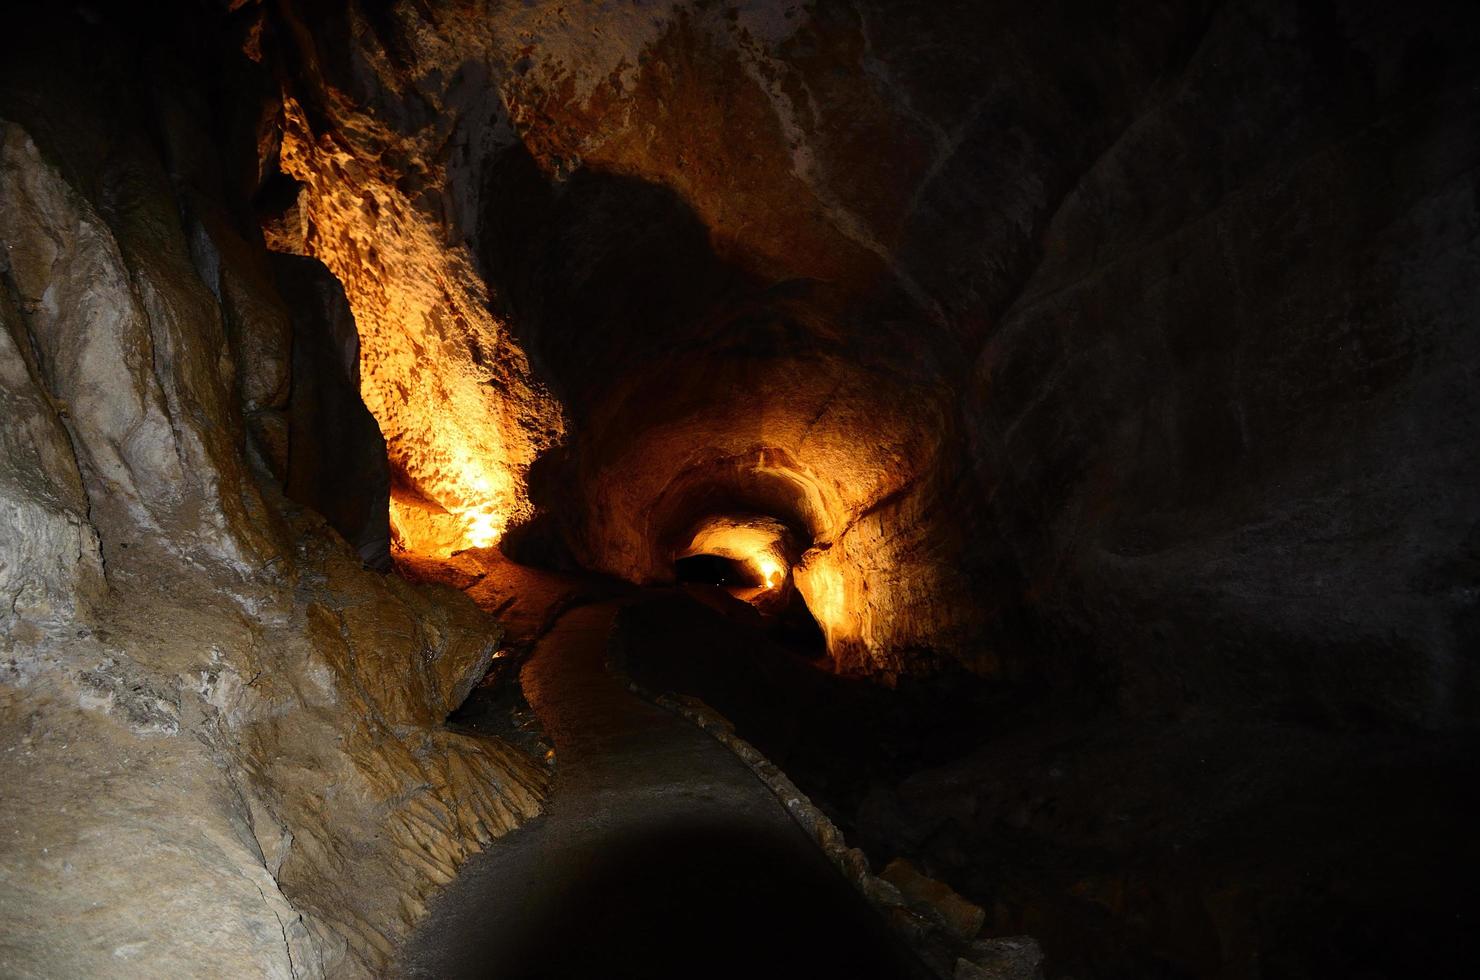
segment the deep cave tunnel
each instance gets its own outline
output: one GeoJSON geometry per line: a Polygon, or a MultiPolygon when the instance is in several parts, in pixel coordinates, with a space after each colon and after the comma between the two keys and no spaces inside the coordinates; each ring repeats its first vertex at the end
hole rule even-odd
{"type": "Polygon", "coordinates": [[[1480,957],[1473,819],[1480,797],[1480,7],[1457,2],[994,2],[501,3],[496,0],[235,0],[140,6],[15,4],[0,49],[0,780],[0,974],[21,976],[834,977],[1299,980],[1471,976],[1480,957]]]}

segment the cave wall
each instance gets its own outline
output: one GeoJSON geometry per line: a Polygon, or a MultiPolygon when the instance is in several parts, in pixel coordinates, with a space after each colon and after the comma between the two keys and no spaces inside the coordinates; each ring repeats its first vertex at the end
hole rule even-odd
{"type": "Polygon", "coordinates": [[[373,970],[466,853],[537,812],[544,770],[502,746],[449,735],[439,723],[486,667],[498,634],[465,603],[371,575],[321,519],[278,492],[292,468],[295,313],[265,246],[313,257],[341,283],[361,341],[361,393],[386,442],[399,544],[438,554],[507,532],[545,555],[641,582],[664,581],[696,522],[723,513],[769,514],[805,545],[793,575],[824,627],[838,669],[892,682],[946,665],[1108,698],[1134,716],[1244,706],[1302,720],[1450,727],[1474,724],[1480,563],[1477,488],[1476,15],[1460,3],[1059,3],[874,2],[650,8],[528,4],[246,4],[207,15],[39,11],[8,31],[0,77],[0,518],[0,722],[6,734],[5,867],[16,870],[0,909],[29,938],[4,950],[6,971],[149,972],[176,965],[280,976],[373,970]]]}
{"type": "Polygon", "coordinates": [[[1187,64],[1077,180],[1044,222],[1038,264],[979,352],[966,396],[973,466],[988,503],[978,518],[1028,579],[1022,602],[1044,627],[1042,650],[1088,653],[1053,665],[1056,671],[1110,676],[1128,705],[1255,704],[1322,721],[1404,721],[1439,727],[1474,719],[1476,696],[1477,399],[1477,167],[1475,14],[1461,5],[1347,5],[1338,10],[1266,2],[1219,9],[1187,64]]]}
{"type": "MultiPolygon", "coordinates": [[[[264,18],[263,49],[313,69],[285,116],[285,155],[307,152],[294,132],[319,120],[314,139],[341,155],[338,170],[317,166],[293,174],[334,173],[332,186],[309,190],[297,220],[303,249],[321,256],[349,286],[373,261],[345,271],[330,252],[368,255],[367,245],[339,246],[364,181],[387,159],[412,161],[403,182],[420,192],[376,225],[376,250],[415,248],[410,222],[428,225],[453,254],[475,258],[490,300],[538,376],[562,402],[574,429],[530,481],[534,507],[515,516],[556,525],[559,547],[582,566],[640,581],[671,580],[673,555],[663,544],[695,520],[693,496],[720,477],[712,506],[728,510],[760,498],[815,545],[799,583],[838,579],[848,598],[827,617],[840,667],[890,676],[901,670],[901,651],[949,646],[923,617],[972,607],[950,600],[969,591],[954,571],[959,540],[947,527],[916,527],[940,465],[958,479],[954,395],[940,382],[955,354],[953,341],[919,329],[919,291],[897,286],[886,248],[828,188],[826,178],[786,141],[807,137],[763,76],[793,70],[784,49],[809,22],[801,8],[757,6],[732,17],[717,9],[682,7],[662,14],[473,4],[466,8],[396,5],[328,14],[306,8],[264,18]],[[889,599],[893,586],[908,583],[915,613],[889,599]],[[842,556],[883,551],[867,566],[842,556]],[[834,544],[865,524],[851,548],[834,544]],[[332,194],[345,202],[334,215],[324,211],[332,194]]],[[[487,348],[453,337],[438,347],[443,359],[478,362],[487,348]]],[[[512,413],[526,389],[500,380],[490,393],[512,413]]],[[[869,201],[892,209],[898,201],[872,174],[869,201]]],[[[523,491],[525,456],[504,454],[523,491]]],[[[401,438],[381,417],[394,462],[401,438]]],[[[819,61],[809,69],[831,77],[834,65],[819,61]]]]}
{"type": "Polygon", "coordinates": [[[392,529],[402,551],[445,557],[461,547],[494,545],[508,525],[531,516],[522,474],[538,454],[558,441],[565,425],[558,405],[532,375],[523,350],[491,308],[488,289],[455,225],[458,158],[498,135],[497,121],[488,115],[495,93],[456,66],[426,65],[444,110],[401,77],[399,54],[361,41],[374,32],[358,6],[341,9],[283,4],[270,13],[249,7],[242,16],[255,17],[250,52],[278,82],[278,110],[258,151],[262,165],[298,183],[291,205],[267,225],[272,250],[311,256],[326,265],[345,290],[360,333],[361,394],[385,437],[393,476],[392,529]]]}
{"type": "Polygon", "coordinates": [[[237,48],[236,23],[210,12],[27,9],[18,8],[0,56],[0,396],[7,413],[0,466],[0,589],[1,824],[0,916],[7,922],[0,971],[8,975],[356,976],[378,972],[431,893],[469,853],[539,812],[547,776],[543,766],[501,742],[448,733],[442,721],[486,672],[501,633],[462,596],[375,575],[323,519],[282,494],[291,437],[292,327],[249,201],[259,182],[256,130],[266,83],[246,59],[219,56],[237,48]]]}
{"type": "Polygon", "coordinates": [[[566,5],[378,5],[266,25],[312,54],[316,103],[361,167],[390,145],[438,146],[435,169],[419,149],[408,206],[472,264],[513,340],[568,413],[565,444],[516,476],[534,501],[512,523],[520,547],[641,582],[671,575],[669,546],[700,515],[761,506],[817,545],[797,568],[842,669],[892,678],[954,660],[983,675],[1097,690],[1146,704],[1291,703],[1308,686],[1310,709],[1444,723],[1473,711],[1474,543],[1472,296],[1474,134],[1468,123],[1475,19],[1460,5],[1435,0],[1395,11],[1377,3],[1097,4],[775,3],[644,12],[566,5]]]}

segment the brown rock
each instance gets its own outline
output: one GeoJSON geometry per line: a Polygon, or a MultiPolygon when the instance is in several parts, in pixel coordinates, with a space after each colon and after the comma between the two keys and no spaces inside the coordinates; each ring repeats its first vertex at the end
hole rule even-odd
{"type": "Polygon", "coordinates": [[[970,941],[979,932],[985,917],[984,910],[963,898],[947,885],[926,876],[904,858],[894,858],[885,867],[879,876],[896,887],[910,902],[928,907],[958,938],[970,941]]]}

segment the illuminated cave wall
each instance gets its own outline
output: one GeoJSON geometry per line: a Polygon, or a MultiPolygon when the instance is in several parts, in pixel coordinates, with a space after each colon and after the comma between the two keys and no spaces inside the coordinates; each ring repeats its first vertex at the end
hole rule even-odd
{"type": "Polygon", "coordinates": [[[1436,488],[1475,485],[1469,390],[1455,380],[1476,358],[1454,283],[1475,281],[1464,188],[1474,160],[1461,41],[1476,32],[1459,4],[1397,12],[1375,1],[1317,15],[1296,4],[912,2],[799,5],[376,4],[337,15],[280,5],[264,20],[263,49],[294,52],[283,161],[311,185],[301,204],[305,246],[343,278],[366,334],[366,388],[405,386],[419,414],[401,419],[366,392],[391,445],[402,525],[416,495],[458,515],[429,551],[467,543],[470,508],[489,507],[535,553],[643,582],[666,580],[695,525],[715,515],[755,512],[787,523],[803,547],[794,573],[842,670],[891,677],[951,660],[986,675],[1027,670],[1066,681],[1095,676],[1152,698],[1256,698],[1313,684],[1335,702],[1371,700],[1404,717],[1455,710],[1448,683],[1476,626],[1445,568],[1469,567],[1467,497],[1436,488]],[[1349,681],[1350,650],[1375,659],[1364,680],[1349,681]],[[470,457],[494,490],[479,492],[470,457]]]}
{"type": "Polygon", "coordinates": [[[791,98],[765,79],[777,69],[773,53],[807,20],[799,9],[761,5],[737,16],[686,7],[658,17],[589,9],[474,5],[469,11],[396,6],[371,18],[354,6],[340,19],[285,10],[265,19],[265,46],[305,68],[285,91],[277,164],[303,186],[294,207],[268,225],[273,246],[318,257],[342,280],[360,328],[362,391],[385,436],[394,474],[392,526],[400,548],[433,555],[487,543],[536,514],[525,480],[528,464],[563,437],[560,408],[540,383],[549,383],[579,427],[562,452],[569,480],[539,503],[558,516],[570,552],[584,566],[640,582],[668,581],[697,521],[744,507],[791,525],[800,546],[795,582],[818,618],[842,669],[893,674],[903,667],[893,648],[928,646],[960,590],[947,541],[929,541],[920,501],[953,433],[951,395],[905,342],[920,298],[853,296],[891,278],[886,247],[829,191],[823,163],[801,145],[791,98]],[[546,194],[579,198],[589,175],[621,185],[600,195],[665,195],[684,216],[683,255],[652,251],[651,240],[674,232],[672,213],[592,207],[587,218],[529,214],[527,199],[546,194]],[[849,333],[870,328],[864,306],[889,312],[878,354],[860,360],[849,333]],[[512,155],[526,160],[537,187],[509,199],[497,176],[512,155]],[[819,285],[824,298],[772,301],[763,284],[779,279],[819,285]],[[639,68],[655,54],[675,66],[697,54],[687,76],[639,68]],[[750,356],[776,329],[789,333],[766,357],[750,356]],[[791,202],[809,198],[823,206],[804,220],[791,202]],[[925,604],[912,617],[899,599],[908,592],[925,604]],[[323,42],[344,32],[356,40],[344,51],[323,42]]]}
{"type": "Polygon", "coordinates": [[[390,518],[394,543],[399,550],[431,555],[496,544],[509,524],[531,516],[522,474],[539,452],[557,442],[564,428],[559,407],[533,378],[523,351],[491,310],[489,293],[466,249],[453,240],[437,194],[448,179],[445,165],[437,161],[436,126],[404,135],[388,127],[355,98],[329,86],[315,86],[308,75],[318,126],[290,91],[285,91],[274,150],[281,170],[302,185],[293,208],[267,224],[269,246],[319,258],[343,284],[360,333],[361,392],[385,439],[393,478],[390,518]]]}

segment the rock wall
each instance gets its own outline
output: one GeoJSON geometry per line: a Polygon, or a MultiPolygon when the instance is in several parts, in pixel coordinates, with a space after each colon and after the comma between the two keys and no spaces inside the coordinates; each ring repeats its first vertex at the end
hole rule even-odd
{"type": "Polygon", "coordinates": [[[271,247],[320,259],[343,285],[360,331],[361,394],[385,436],[395,488],[390,520],[402,551],[446,557],[458,548],[492,546],[510,523],[530,518],[523,471],[564,431],[560,408],[534,379],[522,349],[490,308],[489,294],[450,212],[451,179],[465,140],[497,138],[497,124],[486,116],[493,93],[452,65],[413,81],[402,76],[397,59],[376,45],[371,24],[355,5],[340,13],[316,8],[312,19],[283,4],[263,25],[258,55],[276,71],[282,88],[273,139],[263,146],[263,164],[278,166],[301,187],[291,207],[269,226],[271,247]],[[432,97],[447,105],[446,112],[428,113],[432,97]]]}
{"type": "Polygon", "coordinates": [[[0,971],[9,976],[354,976],[377,972],[432,890],[473,850],[539,812],[545,769],[501,741],[452,735],[441,723],[486,672],[501,632],[460,594],[375,575],[325,522],[281,494],[290,440],[290,322],[247,202],[261,83],[248,64],[217,59],[232,24],[202,15],[24,10],[0,59],[0,396],[6,411],[0,463],[0,720],[3,841],[0,845],[0,971]],[[230,166],[201,147],[248,147],[230,166]]]}
{"type": "Polygon", "coordinates": [[[1298,4],[1258,3],[1217,11],[1189,60],[1045,215],[1037,264],[980,351],[967,394],[971,458],[987,504],[978,517],[996,540],[989,553],[1021,569],[1027,581],[1019,602],[1042,626],[1040,655],[1061,675],[1109,677],[1131,706],[1256,704],[1325,721],[1405,721],[1438,728],[1473,722],[1478,701],[1475,542],[1480,353],[1476,176],[1480,169],[1475,62],[1464,53],[1480,36],[1473,10],[1439,3],[1397,10],[1377,3],[1321,13],[1298,4]]]}
{"type": "Polygon", "coordinates": [[[7,610],[6,626],[13,629],[22,620],[57,625],[86,616],[90,605],[104,589],[98,536],[87,519],[87,500],[68,435],[36,377],[37,365],[23,355],[31,349],[21,312],[8,281],[0,300],[0,368],[6,425],[0,437],[0,506],[11,543],[0,561],[0,606],[7,610]]]}
{"type": "Polygon", "coordinates": [[[702,511],[771,513],[816,547],[797,569],[841,669],[891,677],[954,659],[986,677],[1023,677],[1158,703],[1282,703],[1309,679],[1321,709],[1441,723],[1473,713],[1473,475],[1473,308],[1472,67],[1461,51],[1480,34],[1465,6],[1433,0],[1396,12],[1374,2],[1331,11],[1279,0],[1230,5],[877,3],[681,5],[655,13],[571,5],[394,5],[299,21],[336,125],[442,147],[436,177],[412,206],[468,251],[496,306],[570,416],[568,444],[531,470],[535,551],[644,582],[671,573],[669,546],[702,511]],[[333,116],[350,102],[367,116],[333,116]]]}

